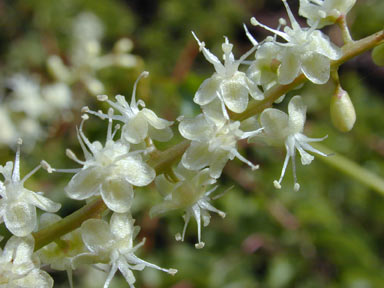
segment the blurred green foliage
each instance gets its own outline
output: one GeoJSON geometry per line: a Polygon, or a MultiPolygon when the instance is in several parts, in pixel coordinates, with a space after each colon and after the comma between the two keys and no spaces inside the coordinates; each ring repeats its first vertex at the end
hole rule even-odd
{"type": "MultiPolygon", "coordinates": [[[[244,143],[244,152],[252,162],[261,164],[261,169],[254,173],[237,161],[227,164],[219,190],[234,187],[218,201],[217,207],[228,214],[224,220],[214,216],[210,225],[202,231],[206,247],[202,250],[196,250],[193,245],[196,240],[196,227],[193,222],[188,229],[185,243],[175,242],[174,235],[182,229],[183,223],[180,212],[176,212],[160,219],[149,219],[148,210],[162,199],[153,188],[137,189],[133,215],[142,229],[138,239],[147,236],[147,243],[138,256],[164,267],[176,267],[179,271],[175,277],[150,269],[136,273],[137,287],[212,288],[290,287],[307,288],[330,287],[367,288],[384,287],[384,197],[319,161],[315,161],[308,167],[298,166],[298,177],[302,187],[300,192],[293,192],[291,173],[284,180],[282,190],[274,190],[272,182],[280,174],[285,151],[258,144],[249,146],[244,143]]],[[[155,112],[173,121],[180,113],[189,116],[196,115],[199,111],[192,101],[193,95],[203,80],[211,75],[213,68],[199,53],[190,31],[194,30],[214,53],[219,53],[224,34],[235,44],[235,52],[238,56],[250,47],[243,32],[242,23],[249,23],[249,16],[256,16],[264,23],[274,25],[285,13],[281,1],[219,0],[163,0],[159,1],[77,0],[0,1],[0,75],[5,77],[15,72],[33,73],[50,82],[45,66],[48,55],[57,54],[66,57],[71,45],[71,27],[74,17],[85,10],[97,15],[105,26],[102,50],[109,51],[115,41],[122,37],[130,37],[134,43],[133,53],[142,57],[150,76],[139,88],[139,94],[155,112]]],[[[357,162],[363,167],[384,177],[384,97],[384,70],[374,65],[368,53],[364,54],[341,67],[341,83],[352,99],[357,113],[357,123],[350,133],[342,134],[332,127],[329,115],[329,102],[334,88],[330,85],[318,86],[307,84],[289,95],[303,94],[308,107],[308,122],[306,128],[309,136],[319,137],[328,135],[325,145],[357,162]]],[[[79,152],[74,126],[79,123],[80,111],[75,111],[74,123],[53,123],[57,128],[44,143],[38,143],[33,151],[22,157],[22,171],[29,171],[43,158],[57,167],[70,168],[76,166],[64,156],[66,147],[79,152]]],[[[359,1],[349,17],[353,37],[359,39],[383,28],[384,2],[379,0],[359,1]]],[[[41,171],[26,186],[44,192],[64,205],[60,213],[63,217],[82,205],[65,197],[63,188],[70,175],[48,175],[41,171]]],[[[119,93],[129,96],[135,79],[140,71],[117,68],[108,68],[99,74],[110,96],[119,93]]],[[[100,288],[106,274],[95,276],[96,270],[82,269],[75,273],[75,286],[80,287],[95,287],[95,279],[100,279],[100,288]]],[[[93,140],[104,140],[107,122],[95,119],[86,123],[86,134],[93,140]]],[[[56,287],[69,287],[63,273],[53,272],[56,287]]],[[[2,164],[13,158],[13,152],[2,146],[0,159],[2,164]]],[[[95,110],[102,108],[90,95],[84,96],[84,102],[95,110]]],[[[327,30],[335,41],[340,44],[338,30],[332,27],[327,30]]],[[[111,287],[127,287],[120,276],[113,280],[111,287]]],[[[266,35],[260,29],[249,28],[259,41],[266,35]]],[[[285,110],[287,100],[278,106],[285,110]]],[[[291,0],[293,10],[298,4],[291,0]]],[[[163,150],[171,144],[161,144],[163,150]]]]}

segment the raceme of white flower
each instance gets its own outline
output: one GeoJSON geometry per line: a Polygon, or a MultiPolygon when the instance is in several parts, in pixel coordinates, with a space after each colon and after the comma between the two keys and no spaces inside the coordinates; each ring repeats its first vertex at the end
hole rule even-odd
{"type": "Polygon", "coordinates": [[[20,179],[20,146],[22,142],[19,138],[14,164],[12,161],[8,161],[5,166],[0,166],[0,172],[5,178],[4,182],[0,181],[0,196],[2,197],[0,200],[0,223],[4,222],[8,230],[13,234],[19,237],[27,236],[29,234],[35,229],[37,224],[36,207],[49,212],[56,212],[60,209],[61,205],[52,201],[46,197],[42,196],[42,192],[34,192],[23,187],[25,182],[25,181],[32,176],[35,172],[41,168],[41,164],[30,172],[22,179],[20,179]]]}
{"type": "Polygon", "coordinates": [[[240,121],[232,121],[228,119],[224,122],[215,120],[202,114],[200,114],[193,119],[183,119],[179,125],[179,131],[182,136],[187,139],[192,140],[191,144],[183,155],[181,162],[185,168],[196,171],[208,166],[211,177],[215,178],[219,178],[225,165],[228,160],[233,160],[235,157],[250,166],[253,170],[258,169],[259,165],[254,165],[240,154],[237,149],[237,140],[245,139],[259,134],[261,129],[249,132],[240,131],[240,121]]]}
{"type": "Polygon", "coordinates": [[[309,28],[302,28],[294,17],[287,3],[283,0],[285,6],[291,23],[291,27],[285,26],[283,31],[276,30],[262,24],[253,17],[251,19],[251,24],[255,26],[260,26],[267,30],[284,39],[287,43],[281,43],[274,40],[272,42],[282,47],[276,58],[281,62],[278,68],[278,82],[281,84],[289,84],[302,72],[310,81],[316,84],[323,84],[328,81],[330,74],[330,60],[338,60],[341,56],[341,49],[331,42],[328,37],[319,30],[316,30],[316,25],[309,28]]]}
{"type": "Polygon", "coordinates": [[[62,172],[76,173],[65,188],[65,191],[70,198],[78,200],[84,200],[96,195],[101,195],[106,205],[113,211],[121,213],[128,212],[131,206],[134,195],[133,186],[145,186],[152,182],[156,176],[154,169],[145,163],[140,154],[144,151],[130,151],[130,146],[128,144],[113,140],[114,132],[112,132],[112,124],[113,112],[110,108],[107,136],[104,148],[99,141],[90,142],[83,132],[83,123],[88,119],[88,115],[84,114],[83,119],[77,133],[79,142],[84,153],[85,161],[79,160],[71,150],[67,149],[67,156],[84,167],[80,169],[52,169],[49,166],[47,170],[62,172]]]}
{"type": "Polygon", "coordinates": [[[124,96],[120,95],[115,96],[117,102],[110,101],[106,95],[99,95],[98,98],[101,101],[105,101],[114,109],[121,113],[121,115],[114,115],[110,116],[99,112],[88,111],[102,118],[108,117],[112,119],[120,121],[124,123],[122,130],[122,138],[128,142],[134,144],[138,144],[144,141],[148,136],[152,139],[159,141],[168,141],[172,138],[173,134],[170,126],[174,123],[158,117],[152,110],[145,108],[145,104],[143,100],[136,101],[136,91],[137,85],[140,79],[149,75],[148,71],[143,71],[135,82],[132,94],[131,102],[129,105],[124,96]],[[144,107],[140,110],[139,106],[144,107]]]}
{"type": "Polygon", "coordinates": [[[49,288],[53,287],[53,280],[47,272],[40,270],[40,264],[39,257],[35,254],[33,254],[34,244],[34,239],[31,235],[23,238],[12,236],[5,245],[4,250],[0,250],[0,287],[15,288],[21,287],[30,288],[49,288]]]}
{"type": "Polygon", "coordinates": [[[302,134],[306,118],[306,107],[301,97],[297,95],[290,100],[288,107],[288,115],[280,110],[273,108],[266,108],[261,114],[260,121],[263,128],[262,133],[259,137],[262,137],[268,144],[276,146],[284,145],[286,149],[286,155],[280,179],[278,181],[274,180],[274,185],[277,189],[281,189],[281,182],[284,176],[290,158],[292,159],[292,163],[294,180],[294,190],[297,191],[301,188],[297,181],[295,161],[296,149],[299,151],[301,158],[301,163],[304,165],[309,165],[312,161],[315,158],[307,152],[305,150],[318,154],[322,156],[328,156],[307,144],[311,142],[318,142],[324,140],[328,136],[321,138],[310,138],[302,134]]]}
{"type": "Polygon", "coordinates": [[[334,24],[340,16],[345,16],[355,4],[357,0],[300,0],[299,14],[307,19],[308,25],[313,26],[317,26],[317,28],[321,28],[327,25],[334,24]]]}
{"type": "Polygon", "coordinates": [[[254,52],[257,46],[255,46],[236,61],[232,52],[233,44],[229,43],[227,36],[222,46],[224,63],[223,65],[220,60],[205,47],[205,43],[200,41],[192,31],[192,33],[207,61],[213,64],[216,71],[211,77],[203,82],[194,96],[194,102],[200,105],[207,105],[217,98],[224,103],[228,109],[234,112],[239,113],[243,112],[247,107],[248,103],[248,93],[256,100],[263,100],[263,94],[254,82],[248,78],[244,72],[238,71],[239,66],[250,54],[254,52]]]}
{"type": "Polygon", "coordinates": [[[95,219],[91,219],[84,222],[81,227],[82,238],[86,246],[91,251],[79,255],[74,259],[75,266],[86,263],[106,263],[111,265],[110,270],[103,288],[109,287],[110,282],[117,271],[120,270],[130,287],[134,287],[135,279],[132,270],[142,270],[146,267],[157,269],[173,275],[177,273],[177,269],[165,269],[151,263],[145,261],[137,257],[135,253],[137,249],[144,245],[145,239],[135,246],[133,246],[133,242],[139,231],[139,227],[134,226],[134,221],[129,214],[113,213],[109,223],[103,220],[95,219]]]}
{"type": "Polygon", "coordinates": [[[217,186],[210,190],[206,191],[208,187],[217,182],[215,178],[211,178],[210,173],[208,168],[198,171],[192,171],[185,168],[180,164],[174,171],[175,175],[179,181],[175,183],[171,182],[163,175],[158,176],[155,181],[156,187],[160,194],[164,197],[164,201],[161,203],[152,207],[150,213],[151,217],[174,210],[180,209],[185,211],[184,218],[185,223],[182,234],[176,234],[176,240],[184,241],[186,229],[190,220],[191,216],[193,216],[197,222],[198,236],[198,241],[195,245],[196,248],[203,248],[205,243],[201,241],[201,219],[202,217],[204,227],[208,226],[211,218],[209,212],[213,212],[218,214],[223,218],[225,217],[225,213],[217,209],[210,204],[211,200],[218,199],[221,195],[211,197],[211,194],[216,190],[217,186]]]}
{"type": "MultiPolygon", "coordinates": [[[[185,221],[182,233],[176,234],[176,240],[183,240],[191,217],[197,221],[197,239],[196,248],[203,248],[205,244],[201,238],[201,228],[209,224],[212,211],[224,218],[225,214],[210,203],[223,195],[212,196],[217,187],[212,187],[220,176],[228,160],[237,158],[248,165],[254,170],[259,168],[239,153],[236,142],[246,139],[250,142],[264,140],[268,145],[285,147],[286,154],[280,178],[273,183],[279,190],[290,159],[292,160],[295,191],[300,188],[296,178],[295,154],[298,150],[303,165],[309,165],[314,158],[309,152],[329,156],[314,148],[309,144],[326,138],[309,138],[303,134],[306,117],[306,108],[300,95],[292,97],[288,106],[288,114],[274,108],[266,108],[258,115],[252,115],[251,121],[235,121],[229,117],[247,110],[250,96],[258,102],[264,99],[263,92],[275,85],[291,83],[301,72],[313,83],[324,84],[330,78],[330,61],[339,59],[341,52],[318,28],[334,16],[347,13],[355,1],[309,0],[300,2],[300,13],[308,18],[309,28],[302,28],[295,19],[285,0],[283,0],[291,23],[288,27],[284,19],[280,19],[277,29],[268,28],[252,18],[252,23],[275,33],[259,44],[245,28],[246,35],[254,46],[236,61],[232,52],[233,46],[225,36],[223,45],[223,62],[210,52],[200,40],[193,34],[204,56],[215,67],[215,73],[203,82],[194,96],[194,102],[199,105],[203,112],[190,120],[180,116],[178,129],[181,135],[189,144],[178,163],[173,162],[163,170],[152,164],[158,154],[152,140],[169,141],[173,136],[171,128],[172,122],[159,117],[140,100],[136,100],[136,91],[139,80],[149,75],[145,70],[135,82],[130,103],[121,95],[116,95],[116,101],[110,101],[106,95],[99,95],[98,100],[107,102],[110,106],[107,114],[84,107],[81,124],[77,130],[77,137],[84,154],[85,160],[81,160],[70,150],[65,151],[68,157],[82,166],[77,169],[54,169],[44,161],[20,180],[20,140],[14,163],[10,161],[0,168],[5,180],[0,182],[0,220],[13,235],[7,243],[0,257],[0,287],[52,287],[53,281],[46,272],[40,270],[40,262],[57,270],[66,270],[72,288],[72,270],[83,264],[91,264],[98,268],[102,264],[111,266],[103,287],[107,288],[118,269],[132,288],[136,280],[131,270],[143,270],[146,266],[174,275],[178,270],[162,268],[138,258],[135,254],[137,249],[144,245],[144,240],[134,247],[133,242],[139,231],[130,213],[134,197],[134,188],[148,186],[153,180],[164,201],[156,205],[150,211],[151,217],[174,210],[181,210],[185,221]],[[67,172],[75,174],[64,189],[69,198],[80,200],[89,200],[100,195],[107,208],[101,209],[114,212],[107,223],[108,213],[100,213],[101,219],[89,219],[73,228],[71,232],[54,240],[34,254],[34,238],[30,235],[37,227],[36,207],[49,212],[57,212],[61,205],[23,187],[24,182],[41,167],[51,172],[67,172]],[[88,113],[108,121],[105,145],[97,141],[92,142],[84,135],[83,128],[85,121],[89,118],[88,113]],[[241,64],[250,65],[246,73],[238,70],[241,64]],[[113,121],[123,122],[120,129],[120,123],[113,130],[113,121]],[[255,60],[245,61],[255,51],[255,60]],[[114,140],[119,130],[121,134],[120,139],[114,140]],[[286,43],[277,42],[278,37],[284,39],[286,43]],[[166,172],[156,174],[155,169],[166,172]]],[[[27,108],[16,105],[12,107],[30,114],[28,120],[36,120],[49,105],[58,109],[68,108],[68,85],[81,80],[95,95],[104,89],[103,84],[94,76],[94,72],[116,62],[126,61],[128,66],[134,63],[127,53],[132,50],[132,41],[125,39],[117,42],[112,55],[100,56],[100,40],[102,30],[95,19],[87,15],[78,26],[77,43],[84,42],[77,57],[85,53],[84,61],[67,68],[59,57],[50,58],[49,70],[62,81],[42,88],[23,78],[10,81],[14,93],[32,101],[43,94],[44,104],[33,103],[27,108]],[[88,29],[90,34],[85,37],[80,36],[88,29]]],[[[355,120],[353,105],[345,91],[340,89],[331,104],[332,118],[338,128],[343,131],[351,130],[355,120]]],[[[39,228],[44,230],[61,219],[58,215],[46,213],[40,217],[39,228]]]]}

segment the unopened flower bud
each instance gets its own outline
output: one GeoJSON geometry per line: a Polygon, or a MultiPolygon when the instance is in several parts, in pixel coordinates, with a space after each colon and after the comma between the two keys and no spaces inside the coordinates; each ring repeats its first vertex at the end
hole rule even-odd
{"type": "Polygon", "coordinates": [[[131,51],[133,47],[133,41],[127,38],[121,38],[114,46],[114,51],[119,54],[126,53],[130,52],[131,51]]]}
{"type": "Polygon", "coordinates": [[[373,49],[372,54],[372,58],[375,64],[379,66],[384,66],[384,44],[381,44],[373,49]]]}
{"type": "Polygon", "coordinates": [[[342,132],[346,132],[350,131],[353,127],[356,120],[356,115],[354,107],[352,102],[347,92],[342,89],[340,85],[338,85],[334,94],[331,100],[330,109],[331,119],[335,127],[342,132]]]}

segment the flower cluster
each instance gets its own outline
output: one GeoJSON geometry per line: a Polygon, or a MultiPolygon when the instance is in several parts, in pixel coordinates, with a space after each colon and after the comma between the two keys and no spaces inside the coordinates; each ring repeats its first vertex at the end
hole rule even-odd
{"type": "MultiPolygon", "coordinates": [[[[87,106],[82,109],[82,120],[77,130],[78,141],[84,155],[79,158],[68,148],[65,154],[82,167],[71,169],[55,169],[44,161],[24,177],[20,178],[20,139],[17,146],[16,159],[0,167],[4,180],[0,182],[0,220],[13,235],[8,241],[0,257],[0,286],[13,287],[52,287],[53,281],[48,274],[40,269],[41,265],[48,265],[53,269],[67,271],[72,287],[72,270],[86,263],[100,269],[109,268],[104,288],[108,287],[118,269],[132,288],[136,280],[133,271],[149,267],[174,275],[177,269],[165,269],[137,257],[135,253],[144,244],[145,239],[135,246],[134,241],[140,230],[135,224],[132,206],[140,189],[154,183],[164,201],[152,207],[149,214],[153,217],[175,210],[182,211],[185,224],[182,233],[176,234],[176,240],[184,241],[187,227],[192,216],[197,224],[197,248],[204,248],[201,227],[209,225],[212,211],[223,218],[227,215],[211,204],[224,193],[214,196],[217,186],[213,186],[220,177],[227,162],[236,158],[255,170],[259,168],[239,150],[238,142],[243,140],[249,143],[263,141],[268,145],[284,147],[286,154],[280,178],[272,183],[279,190],[289,162],[292,163],[294,179],[293,190],[298,191],[300,187],[296,175],[295,156],[298,150],[303,165],[309,165],[315,157],[308,152],[324,156],[329,156],[309,145],[327,138],[309,138],[304,133],[307,109],[301,96],[297,95],[289,99],[288,114],[274,107],[265,108],[265,99],[271,103],[281,102],[285,96],[267,99],[267,92],[274,86],[291,84],[301,74],[314,84],[324,84],[331,78],[337,86],[331,105],[331,117],[337,128],[345,132],[351,130],[356,118],[352,103],[335,76],[331,76],[331,61],[341,58],[342,52],[319,28],[337,21],[338,16],[348,13],[355,1],[301,0],[299,13],[307,19],[308,27],[301,27],[293,15],[287,3],[283,0],[290,23],[289,27],[284,19],[280,19],[278,29],[272,29],[252,18],[251,23],[275,34],[258,43],[245,26],[245,32],[253,47],[236,60],[232,51],[234,46],[224,36],[222,61],[205,47],[204,43],[192,32],[201,52],[216,71],[201,84],[192,100],[200,107],[202,112],[190,120],[181,115],[178,119],[178,132],[184,139],[185,149],[167,157],[173,161],[159,160],[163,152],[156,149],[157,141],[166,142],[172,139],[174,122],[158,117],[155,112],[147,108],[143,100],[137,100],[136,93],[139,80],[148,76],[148,72],[143,72],[134,84],[130,103],[123,95],[117,95],[114,102],[105,95],[98,95],[97,99],[110,107],[107,112],[90,110],[87,106]],[[75,200],[85,200],[89,203],[100,201],[102,209],[110,212],[82,218],[69,229],[67,221],[55,214],[61,206],[41,194],[24,188],[24,182],[42,167],[49,172],[62,172],[74,174],[64,189],[68,197],[75,200]],[[84,132],[84,124],[92,115],[108,122],[105,142],[90,141],[84,132]],[[34,252],[34,237],[38,226],[47,236],[50,229],[60,232],[34,252]],[[263,104],[264,109],[256,115],[247,114],[250,102],[263,104]],[[36,207],[48,212],[37,218],[36,207]],[[243,119],[252,117],[257,120],[248,125],[243,119]],[[255,52],[255,60],[247,60],[255,52]],[[284,42],[277,41],[279,36],[284,42]],[[160,161],[163,166],[155,164],[160,161]]],[[[13,110],[23,111],[34,119],[50,111],[52,105],[59,109],[70,108],[67,87],[75,81],[83,83],[92,94],[101,94],[105,89],[93,72],[104,67],[116,64],[130,67],[138,62],[136,57],[128,54],[133,44],[127,39],[117,43],[114,53],[101,57],[99,44],[103,28],[92,14],[81,14],[74,27],[75,43],[71,59],[73,67],[66,67],[59,57],[49,59],[49,68],[59,82],[41,89],[35,83],[20,77],[10,81],[15,98],[12,103],[13,110]],[[22,105],[18,98],[28,101],[22,105]]],[[[0,122],[11,123],[0,112],[0,122]]]]}

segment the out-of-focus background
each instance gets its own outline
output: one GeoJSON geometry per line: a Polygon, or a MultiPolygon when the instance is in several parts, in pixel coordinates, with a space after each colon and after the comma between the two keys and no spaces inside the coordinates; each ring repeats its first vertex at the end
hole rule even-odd
{"type": "MultiPolygon", "coordinates": [[[[265,30],[248,25],[251,15],[270,27],[277,27],[279,17],[287,17],[282,1],[244,0],[165,0],[161,1],[139,0],[56,0],[2,1],[0,6],[0,164],[13,159],[15,140],[21,135],[24,141],[21,166],[23,176],[44,158],[55,167],[74,168],[78,165],[65,157],[65,149],[70,148],[81,155],[74,127],[80,123],[80,107],[87,105],[94,110],[107,108],[96,101],[96,94],[122,94],[130,97],[134,81],[143,70],[150,71],[150,77],[140,82],[137,95],[160,116],[173,121],[181,114],[192,117],[200,112],[192,100],[197,87],[215,71],[199,52],[191,31],[195,32],[214,54],[220,55],[224,34],[235,45],[234,52],[237,58],[251,47],[241,26],[244,22],[256,39],[262,40],[269,34],[265,30]]],[[[215,206],[228,214],[224,220],[214,214],[210,225],[203,229],[204,250],[195,250],[196,226],[192,220],[184,243],[176,242],[174,235],[182,230],[183,222],[180,210],[155,220],[148,216],[148,210],[162,199],[153,187],[136,190],[133,215],[141,229],[137,242],[146,236],[147,242],[138,254],[144,259],[161,266],[177,268],[179,272],[174,277],[149,268],[135,274],[137,281],[136,287],[210,288],[293,287],[305,288],[330,287],[369,288],[384,287],[384,196],[317,158],[309,167],[298,165],[298,174],[301,190],[294,193],[292,174],[289,168],[281,190],[275,190],[271,181],[279,177],[285,154],[283,149],[271,148],[261,143],[249,145],[241,143],[241,152],[255,163],[260,163],[261,169],[254,172],[237,160],[228,163],[220,180],[220,191],[233,187],[226,195],[215,202],[215,206]]],[[[307,135],[313,137],[329,136],[324,145],[356,162],[362,168],[384,177],[384,85],[384,69],[373,65],[369,52],[343,65],[340,72],[342,86],[349,94],[357,111],[357,121],[353,130],[345,134],[338,132],[330,123],[329,106],[333,85],[318,86],[309,84],[287,96],[301,94],[308,106],[307,135]]],[[[384,0],[360,0],[349,14],[348,21],[354,39],[360,39],[383,28],[384,0]]],[[[60,215],[65,216],[85,204],[65,198],[63,188],[72,175],[50,174],[40,171],[27,184],[28,188],[41,191],[63,204],[60,215]]],[[[94,269],[84,269],[74,272],[75,287],[102,287],[106,274],[94,269]]],[[[92,117],[85,125],[86,134],[92,140],[105,140],[106,122],[92,117]]],[[[65,272],[52,272],[56,287],[68,287],[65,272]]],[[[341,45],[340,34],[336,27],[324,28],[336,44],[341,45]]],[[[128,287],[121,275],[117,274],[110,287],[128,287]]],[[[175,127],[176,137],[171,143],[159,144],[161,150],[181,140],[175,127]]],[[[288,1],[296,16],[299,1],[288,1]]],[[[287,99],[277,107],[286,110],[287,99]]],[[[2,225],[0,235],[8,235],[2,225]]],[[[298,18],[302,25],[306,25],[303,18],[298,18]]]]}

